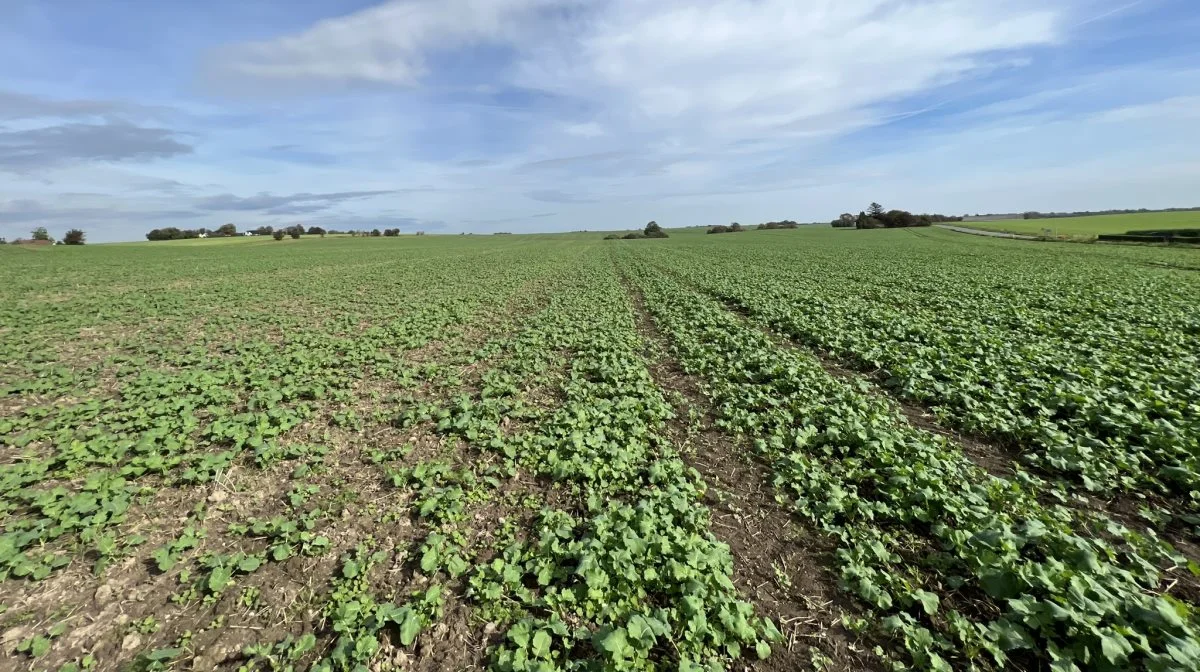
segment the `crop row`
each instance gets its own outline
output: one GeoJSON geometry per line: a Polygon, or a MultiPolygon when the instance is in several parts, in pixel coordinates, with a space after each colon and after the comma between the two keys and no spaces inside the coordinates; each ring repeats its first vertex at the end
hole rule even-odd
{"type": "Polygon", "coordinates": [[[1018,447],[1026,462],[1079,483],[1088,491],[1124,490],[1179,515],[1181,523],[1200,525],[1200,357],[1193,348],[1200,331],[1200,318],[1194,308],[1198,287],[1180,272],[1082,257],[1068,261],[1053,256],[1022,254],[994,244],[976,250],[969,272],[955,265],[959,260],[928,256],[909,247],[902,273],[889,273],[887,256],[850,258],[843,250],[814,250],[805,256],[803,265],[787,264],[769,250],[750,248],[729,256],[676,254],[669,264],[682,277],[790,337],[872,373],[903,397],[931,406],[944,424],[1018,447]]]}
{"type": "Polygon", "coordinates": [[[484,617],[500,624],[502,636],[491,655],[491,664],[499,670],[650,669],[712,669],[730,658],[767,656],[778,633],[773,623],[754,615],[751,606],[739,598],[731,580],[732,562],[728,549],[711,535],[708,510],[700,503],[704,483],[680,459],[662,433],[672,411],[648,373],[625,294],[607,260],[593,260],[578,270],[571,288],[549,297],[549,306],[502,346],[504,357],[482,377],[479,393],[444,408],[412,408],[401,413],[401,424],[436,419],[438,432],[461,439],[502,463],[502,473],[515,482],[532,476],[548,495],[514,535],[500,537],[492,549],[466,549],[454,543],[454,532],[438,531],[426,542],[431,566],[451,576],[465,575],[469,602],[484,617]],[[532,406],[525,400],[529,390],[545,384],[551,402],[532,406]]]}
{"type": "Polygon", "coordinates": [[[1056,669],[1193,669],[1200,664],[1200,641],[1194,604],[1164,591],[1163,565],[1172,562],[1167,548],[1121,526],[1037,501],[1040,484],[1030,477],[1007,480],[991,477],[971,463],[958,447],[939,436],[912,428],[887,402],[869,394],[866,387],[830,376],[814,356],[778,346],[769,336],[728,311],[725,306],[644,263],[628,260],[651,312],[685,370],[702,378],[724,427],[752,438],[757,451],[771,464],[780,496],[802,517],[837,540],[836,565],[844,588],[876,611],[877,621],[865,624],[902,645],[912,665],[937,669],[969,669],[1047,664],[1056,669]]]}

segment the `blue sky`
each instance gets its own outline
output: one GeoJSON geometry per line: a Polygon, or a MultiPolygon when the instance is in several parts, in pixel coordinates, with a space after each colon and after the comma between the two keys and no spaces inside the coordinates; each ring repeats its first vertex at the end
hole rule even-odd
{"type": "Polygon", "coordinates": [[[669,227],[786,219],[827,220],[875,201],[908,210],[951,213],[1200,205],[1200,10],[1192,0],[707,0],[288,0],[183,2],[64,0],[8,0],[0,6],[0,236],[15,239],[42,225],[56,235],[79,226],[95,241],[139,239],[149,228],[302,223],[340,229],[386,227],[437,232],[631,229],[652,218],[669,227]]]}

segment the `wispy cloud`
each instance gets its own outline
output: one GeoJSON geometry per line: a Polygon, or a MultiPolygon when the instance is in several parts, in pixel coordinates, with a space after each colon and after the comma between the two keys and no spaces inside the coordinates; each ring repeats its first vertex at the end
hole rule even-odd
{"type": "Polygon", "coordinates": [[[389,190],[321,193],[299,193],[288,195],[275,195],[264,192],[248,197],[239,197],[232,194],[221,194],[200,199],[195,205],[199,210],[222,211],[269,211],[273,214],[294,214],[304,212],[312,212],[327,209],[338,203],[358,199],[362,199],[394,193],[389,190]]]}
{"type": "Polygon", "coordinates": [[[429,74],[428,59],[432,53],[448,51],[470,44],[508,44],[535,37],[530,24],[540,10],[557,9],[577,3],[569,0],[441,0],[435,3],[416,0],[394,0],[345,16],[324,20],[297,34],[221,48],[212,54],[212,66],[219,75],[244,77],[251,80],[288,83],[303,81],[345,84],[355,82],[409,86],[415,85],[429,74]]]}
{"type": "Polygon", "coordinates": [[[1080,27],[1110,18],[1111,17],[1142,5],[1145,3],[1145,0],[1135,0],[1125,4],[1102,11],[1083,20],[1076,23],[1074,27],[1080,27]]]}
{"type": "MultiPolygon", "coordinates": [[[[68,223],[82,225],[110,219],[113,213],[111,208],[96,206],[89,207],[72,204],[48,203],[33,199],[18,199],[5,202],[0,201],[0,224],[17,224],[34,223],[41,224],[68,223]]],[[[190,219],[204,216],[204,213],[183,209],[162,209],[158,210],[128,210],[121,213],[122,219],[140,222],[151,221],[190,219]]],[[[80,194],[85,197],[90,195],[80,194]]]]}
{"type": "Polygon", "coordinates": [[[124,123],[115,122],[102,124],[73,123],[0,133],[0,169],[23,170],[48,167],[79,161],[147,161],[172,157],[191,153],[194,148],[177,140],[175,132],[165,129],[140,127],[124,123]]]}
{"type": "Polygon", "coordinates": [[[626,159],[635,156],[632,152],[621,150],[578,155],[549,158],[523,163],[516,167],[516,171],[529,173],[541,171],[549,171],[565,169],[580,165],[604,163],[626,159]]]}
{"type": "Polygon", "coordinates": [[[28,118],[89,116],[106,114],[119,110],[121,106],[111,101],[97,100],[59,100],[9,91],[0,91],[0,119],[11,120],[28,118]]]}
{"type": "Polygon", "coordinates": [[[526,195],[533,200],[555,203],[587,203],[596,202],[596,199],[569,193],[556,189],[542,189],[528,192],[526,195]]]}

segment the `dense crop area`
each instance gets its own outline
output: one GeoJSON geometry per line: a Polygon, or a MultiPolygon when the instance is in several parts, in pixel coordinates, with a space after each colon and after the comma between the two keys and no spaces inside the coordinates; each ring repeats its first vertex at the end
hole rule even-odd
{"type": "Polygon", "coordinates": [[[1200,668],[1200,555],[1200,361],[1199,264],[1190,251],[1023,243],[933,232],[800,229],[713,236],[692,232],[625,245],[582,236],[241,241],[5,251],[0,261],[0,656],[15,669],[655,670],[832,668],[1187,670],[1200,668]]]}
{"type": "Polygon", "coordinates": [[[963,226],[988,230],[1002,231],[1039,236],[1045,235],[1074,239],[1092,239],[1105,234],[1122,234],[1134,230],[1193,229],[1200,227],[1200,211],[1177,211],[1083,216],[1074,217],[1000,220],[994,221],[967,221],[963,226]]]}
{"type": "Polygon", "coordinates": [[[1021,255],[995,253],[995,245],[982,245],[968,256],[970,267],[951,265],[938,247],[913,248],[899,271],[894,258],[876,254],[850,258],[841,249],[811,250],[801,265],[791,264],[786,252],[761,248],[753,252],[750,274],[746,256],[715,259],[699,250],[671,256],[674,272],[766,325],[877,377],[899,396],[928,405],[947,426],[998,439],[1025,463],[1078,483],[1083,490],[1110,495],[1121,491],[1146,502],[1149,515],[1167,522],[1171,513],[1193,538],[1200,524],[1200,355],[1200,311],[1196,311],[1197,285],[1190,274],[1158,266],[1138,255],[1121,264],[1108,254],[1070,254],[1079,247],[1024,247],[1021,255]]]}

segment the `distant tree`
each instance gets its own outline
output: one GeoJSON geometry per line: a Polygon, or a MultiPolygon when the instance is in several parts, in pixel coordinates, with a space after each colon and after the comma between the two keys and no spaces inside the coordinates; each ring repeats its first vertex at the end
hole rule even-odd
{"type": "Polygon", "coordinates": [[[83,245],[85,242],[86,233],[79,229],[71,229],[64,235],[63,240],[64,244],[69,245],[83,245]]]}
{"type": "Polygon", "coordinates": [[[382,233],[380,229],[377,228],[372,230],[370,234],[372,238],[373,237],[379,237],[383,234],[382,233]]]}
{"type": "Polygon", "coordinates": [[[237,230],[235,225],[231,223],[227,223],[219,227],[216,231],[218,235],[226,237],[233,236],[237,235],[237,230]]]}
{"type": "Polygon", "coordinates": [[[621,239],[622,235],[614,233],[604,236],[603,240],[617,240],[621,239]]]}
{"type": "Polygon", "coordinates": [[[905,228],[912,227],[917,225],[917,219],[912,213],[901,210],[892,210],[877,218],[881,220],[887,228],[905,228]]]}
{"type": "Polygon", "coordinates": [[[299,239],[305,232],[305,228],[301,225],[297,224],[292,226],[287,229],[287,234],[289,235],[294,239],[299,239]]]}
{"type": "Polygon", "coordinates": [[[831,224],[836,227],[852,225],[859,229],[894,228],[903,228],[929,226],[936,222],[953,221],[962,221],[959,217],[936,214],[926,214],[916,215],[908,211],[896,209],[885,212],[878,212],[877,204],[873,202],[871,210],[860,212],[857,217],[852,217],[847,213],[842,215],[831,224]]]}
{"type": "Polygon", "coordinates": [[[644,229],[643,234],[647,238],[668,238],[668,234],[658,225],[656,221],[650,221],[644,229]]]}
{"type": "Polygon", "coordinates": [[[8,243],[5,237],[0,237],[0,245],[4,245],[8,244],[8,243]]]}
{"type": "Polygon", "coordinates": [[[271,234],[275,241],[279,241],[283,239],[286,234],[284,230],[280,229],[275,231],[271,234]]]}
{"type": "Polygon", "coordinates": [[[856,229],[870,229],[883,228],[883,223],[874,218],[869,216],[864,212],[860,212],[856,220],[856,229]]]}
{"type": "Polygon", "coordinates": [[[327,232],[322,227],[316,226],[312,226],[307,229],[307,234],[310,235],[324,236],[327,232]]]}
{"type": "Polygon", "coordinates": [[[853,228],[856,223],[856,219],[854,215],[850,213],[842,213],[838,219],[833,221],[832,226],[840,228],[853,228]]]}
{"type": "Polygon", "coordinates": [[[884,214],[883,206],[876,202],[872,202],[865,213],[870,217],[876,219],[880,219],[880,216],[884,214]]]}
{"type": "Polygon", "coordinates": [[[938,214],[924,214],[917,216],[918,222],[915,226],[927,226],[934,223],[945,222],[957,222],[962,221],[962,217],[956,216],[950,216],[938,214]]]}
{"type": "Polygon", "coordinates": [[[269,226],[261,226],[253,230],[254,235],[270,236],[274,234],[274,227],[267,225],[269,226]]]}
{"type": "Polygon", "coordinates": [[[647,238],[646,234],[641,231],[635,231],[624,235],[622,238],[631,240],[636,239],[643,239],[647,238]]]}
{"type": "Polygon", "coordinates": [[[42,241],[46,241],[51,240],[49,233],[45,227],[37,227],[31,232],[31,236],[33,240],[42,241]]]}
{"type": "Polygon", "coordinates": [[[709,234],[718,234],[730,232],[730,227],[720,225],[709,227],[706,233],[709,234]]]}
{"type": "Polygon", "coordinates": [[[729,232],[743,232],[745,229],[740,223],[736,222],[732,222],[728,229],[729,232]]]}
{"type": "Polygon", "coordinates": [[[183,231],[175,227],[167,227],[159,229],[154,229],[146,234],[147,239],[152,241],[171,240],[175,240],[198,237],[201,234],[195,230],[183,231]]]}

